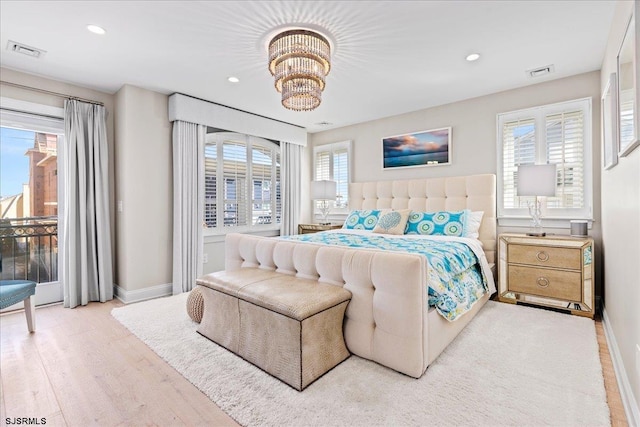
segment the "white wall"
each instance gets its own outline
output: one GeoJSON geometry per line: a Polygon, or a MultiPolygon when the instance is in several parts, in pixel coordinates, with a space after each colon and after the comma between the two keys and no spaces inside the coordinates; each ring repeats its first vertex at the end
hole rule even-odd
{"type": "MultiPolygon", "coordinates": [[[[352,182],[396,179],[408,179],[419,177],[453,176],[496,172],[497,153],[496,148],[496,114],[546,104],[586,97],[593,97],[594,117],[599,118],[599,71],[547,82],[436,107],[337,129],[311,134],[310,139],[313,146],[351,139],[354,143],[353,148],[353,167],[352,182]],[[417,131],[432,129],[452,126],[452,165],[384,170],[382,168],[382,148],[381,141],[383,137],[417,131]]],[[[599,120],[594,120],[594,141],[599,140],[599,120]]]]}
{"type": "Polygon", "coordinates": [[[116,205],[122,201],[122,212],[116,212],[116,248],[117,264],[116,277],[118,296],[126,301],[157,295],[141,294],[135,291],[155,286],[160,294],[166,293],[172,280],[172,185],[172,161],[171,128],[168,119],[168,96],[129,85],[125,85],[116,93],[115,136],[116,145],[115,162],[116,205]]]}
{"type": "MultiPolygon", "coordinates": [[[[614,362],[618,362],[617,371],[622,376],[620,385],[629,410],[635,401],[634,416],[636,425],[640,425],[640,418],[637,411],[640,406],[640,354],[636,347],[640,345],[640,146],[625,157],[619,159],[619,163],[611,169],[603,172],[601,177],[602,199],[602,227],[604,263],[604,304],[606,316],[606,325],[616,344],[614,362]]],[[[602,93],[611,72],[616,72],[616,57],[624,36],[624,32],[635,2],[618,1],[602,66],[600,87],[602,93]]]]}

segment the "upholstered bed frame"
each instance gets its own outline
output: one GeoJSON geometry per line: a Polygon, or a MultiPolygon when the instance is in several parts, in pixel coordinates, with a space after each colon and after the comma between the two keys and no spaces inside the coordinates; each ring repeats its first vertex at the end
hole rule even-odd
{"type": "Polygon", "coordinates": [[[349,209],[381,209],[385,208],[400,209],[409,209],[426,212],[443,211],[457,211],[465,209],[484,212],[483,218],[479,231],[479,239],[483,244],[483,248],[490,264],[494,264],[496,257],[497,222],[496,217],[496,176],[491,174],[454,177],[353,183],[349,187],[349,209]]]}
{"type": "MultiPolygon", "coordinates": [[[[416,254],[392,253],[376,250],[321,245],[240,234],[229,234],[226,239],[225,270],[233,270],[246,267],[264,269],[344,287],[353,294],[345,314],[344,327],[345,341],[350,352],[411,376],[419,378],[444,349],[469,322],[490,297],[486,294],[471,310],[452,323],[427,306],[427,266],[425,258],[416,254]]],[[[496,248],[496,175],[475,175],[473,176],[397,181],[357,183],[350,186],[350,209],[392,208],[397,209],[409,208],[421,211],[454,210],[468,209],[485,212],[479,232],[488,263],[494,263],[496,248]]]]}

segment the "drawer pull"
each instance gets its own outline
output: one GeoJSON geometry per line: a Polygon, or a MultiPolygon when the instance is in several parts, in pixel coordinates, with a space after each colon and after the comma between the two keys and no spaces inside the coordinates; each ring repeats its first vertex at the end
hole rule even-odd
{"type": "Polygon", "coordinates": [[[548,253],[543,251],[539,251],[538,253],[537,251],[536,257],[539,261],[544,262],[548,261],[549,259],[549,255],[548,253]]]}
{"type": "Polygon", "coordinates": [[[540,287],[545,288],[549,286],[549,280],[544,277],[539,277],[537,280],[537,285],[540,287]]]}

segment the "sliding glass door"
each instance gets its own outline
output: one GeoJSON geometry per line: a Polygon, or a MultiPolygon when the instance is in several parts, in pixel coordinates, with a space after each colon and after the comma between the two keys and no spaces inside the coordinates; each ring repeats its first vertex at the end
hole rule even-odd
{"type": "Polygon", "coordinates": [[[62,301],[63,293],[58,274],[59,235],[58,216],[60,212],[62,192],[61,174],[58,170],[60,151],[64,136],[64,121],[60,118],[34,115],[2,109],[0,127],[0,280],[30,280],[37,283],[35,299],[37,305],[62,301]]]}

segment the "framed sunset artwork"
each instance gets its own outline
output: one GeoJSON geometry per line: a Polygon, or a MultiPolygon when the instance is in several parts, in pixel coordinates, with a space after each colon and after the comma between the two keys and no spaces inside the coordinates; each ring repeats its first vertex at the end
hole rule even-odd
{"type": "Polygon", "coordinates": [[[390,169],[406,167],[446,165],[451,164],[451,127],[443,128],[387,137],[382,139],[383,153],[383,169],[390,169]]]}

